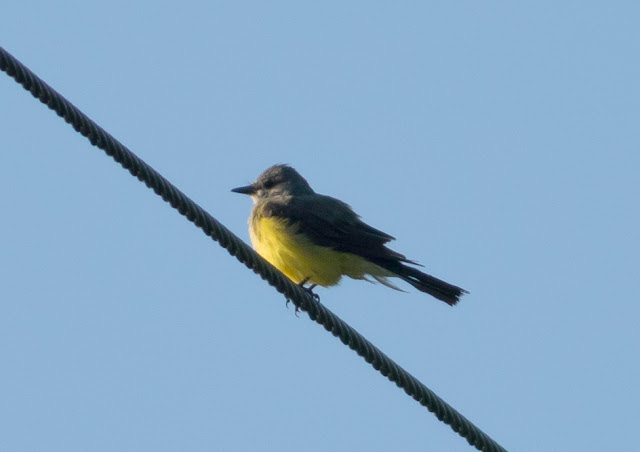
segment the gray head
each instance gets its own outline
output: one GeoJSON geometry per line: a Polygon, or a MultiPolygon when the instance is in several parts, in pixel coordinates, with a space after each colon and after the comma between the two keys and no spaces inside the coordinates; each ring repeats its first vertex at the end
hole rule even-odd
{"type": "Polygon", "coordinates": [[[250,195],[255,200],[263,198],[278,196],[291,196],[313,194],[314,192],[308,183],[295,169],[290,166],[282,164],[278,164],[269,168],[262,173],[253,184],[246,186],[232,189],[233,192],[250,195]]]}

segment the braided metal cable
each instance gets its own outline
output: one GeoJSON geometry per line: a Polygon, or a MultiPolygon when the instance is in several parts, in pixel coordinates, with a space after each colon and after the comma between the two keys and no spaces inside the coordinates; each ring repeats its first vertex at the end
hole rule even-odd
{"type": "Polygon", "coordinates": [[[321,325],[359,355],[375,369],[436,415],[438,419],[447,424],[456,432],[479,450],[486,451],[506,451],[502,447],[423,384],[397,364],[365,338],[300,287],[291,281],[182,192],[43,81],[0,46],[0,69],[13,78],[35,97],[54,111],[95,146],[101,149],[146,185],[210,237],[215,240],[231,254],[273,286],[298,308],[307,312],[310,318],[321,325]]]}

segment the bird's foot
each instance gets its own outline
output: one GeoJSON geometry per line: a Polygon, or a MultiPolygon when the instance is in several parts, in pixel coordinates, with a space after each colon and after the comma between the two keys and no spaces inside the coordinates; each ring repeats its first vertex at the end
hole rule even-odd
{"type": "Polygon", "coordinates": [[[314,283],[309,286],[305,287],[305,284],[309,281],[310,277],[307,277],[301,281],[298,285],[302,288],[309,294],[317,301],[319,302],[320,298],[318,294],[314,293],[313,289],[318,285],[314,283]]]}
{"type": "MultiPolygon", "coordinates": [[[[306,278],[297,284],[306,292],[313,297],[314,300],[318,302],[320,301],[320,299],[319,295],[312,291],[318,285],[316,284],[312,284],[306,288],[305,284],[309,281],[309,277],[306,278]]],[[[300,306],[299,308],[296,304],[295,310],[295,314],[297,317],[300,310],[300,306]]],[[[288,309],[288,305],[291,300],[287,298],[286,302],[286,306],[288,309]]]]}
{"type": "Polygon", "coordinates": [[[302,288],[310,295],[314,298],[314,300],[319,302],[320,300],[320,298],[318,294],[313,291],[313,289],[318,285],[316,284],[312,284],[311,286],[305,287],[303,286],[302,288]]]}

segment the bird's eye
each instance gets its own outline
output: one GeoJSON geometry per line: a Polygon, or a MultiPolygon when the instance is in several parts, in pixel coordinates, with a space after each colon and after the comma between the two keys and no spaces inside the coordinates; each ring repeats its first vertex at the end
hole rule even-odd
{"type": "Polygon", "coordinates": [[[267,179],[263,184],[264,188],[268,189],[272,188],[275,184],[275,181],[272,179],[267,179]]]}

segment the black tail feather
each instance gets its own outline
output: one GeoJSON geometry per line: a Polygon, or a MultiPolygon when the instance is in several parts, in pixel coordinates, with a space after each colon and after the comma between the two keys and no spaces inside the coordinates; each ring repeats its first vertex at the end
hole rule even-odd
{"type": "Polygon", "coordinates": [[[380,266],[393,273],[420,291],[429,294],[438,299],[452,306],[456,304],[462,296],[469,292],[459,287],[451,284],[416,269],[396,260],[397,261],[375,262],[380,266]]]}
{"type": "Polygon", "coordinates": [[[404,264],[400,264],[402,269],[400,272],[394,272],[405,281],[420,291],[427,293],[444,302],[452,306],[456,304],[462,296],[469,292],[459,287],[451,284],[404,264]]]}

